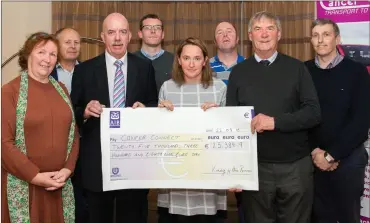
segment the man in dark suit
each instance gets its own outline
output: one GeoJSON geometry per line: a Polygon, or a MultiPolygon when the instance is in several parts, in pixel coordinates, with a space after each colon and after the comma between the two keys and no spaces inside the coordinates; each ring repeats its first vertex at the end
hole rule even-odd
{"type": "Polygon", "coordinates": [[[73,78],[71,98],[75,111],[76,121],[82,132],[80,155],[82,174],[82,184],[86,192],[89,209],[89,223],[112,223],[115,217],[117,223],[125,222],[134,223],[147,223],[147,217],[142,208],[147,205],[147,190],[135,189],[120,190],[103,192],[102,181],[100,126],[100,115],[104,107],[130,107],[135,108],[149,106],[155,107],[158,103],[158,98],[153,67],[149,61],[127,52],[127,46],[131,38],[128,21],[122,14],[112,13],[105,18],[101,35],[106,47],[105,53],[82,63],[76,67],[73,78]],[[114,201],[116,205],[116,216],[113,215],[114,201]]]}

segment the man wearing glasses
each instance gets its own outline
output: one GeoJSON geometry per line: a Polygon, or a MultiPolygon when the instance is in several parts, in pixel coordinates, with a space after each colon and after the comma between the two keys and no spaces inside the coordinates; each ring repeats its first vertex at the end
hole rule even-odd
{"type": "Polygon", "coordinates": [[[169,52],[162,49],[162,41],[164,38],[164,33],[162,20],[155,14],[148,14],[141,18],[140,23],[140,30],[138,31],[138,35],[141,40],[141,49],[135,52],[134,54],[140,57],[150,59],[154,68],[155,72],[155,76],[157,88],[158,92],[164,82],[171,78],[171,75],[170,75],[174,58],[173,54],[169,52]]]}

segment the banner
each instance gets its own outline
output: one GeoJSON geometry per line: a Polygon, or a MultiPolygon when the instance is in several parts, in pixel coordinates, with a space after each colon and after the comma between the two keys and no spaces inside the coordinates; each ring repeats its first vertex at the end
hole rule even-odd
{"type": "Polygon", "coordinates": [[[338,24],[341,36],[341,43],[338,47],[338,50],[341,54],[351,58],[365,65],[370,73],[370,41],[369,37],[370,33],[370,1],[337,1],[323,1],[321,0],[316,2],[317,18],[327,18],[332,20],[338,24]]]}
{"type": "MultiPolygon", "coordinates": [[[[337,23],[340,29],[341,43],[338,47],[338,52],[343,55],[361,63],[366,66],[370,75],[370,31],[370,1],[353,1],[355,0],[341,1],[336,0],[326,1],[321,0],[316,2],[317,18],[325,18],[330,19],[337,23]]],[[[361,223],[370,223],[370,167],[370,158],[369,163],[366,168],[365,179],[365,187],[363,196],[361,202],[361,223]]],[[[369,154],[370,134],[369,138],[365,145],[369,154]]],[[[369,103],[368,101],[363,103],[369,103]]]]}

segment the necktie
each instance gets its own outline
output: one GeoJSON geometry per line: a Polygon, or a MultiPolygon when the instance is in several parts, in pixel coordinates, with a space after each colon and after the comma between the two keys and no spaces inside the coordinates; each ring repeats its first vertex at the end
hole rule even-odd
{"type": "Polygon", "coordinates": [[[121,68],[123,64],[124,63],[120,60],[115,60],[117,61],[113,64],[116,66],[116,70],[114,80],[113,99],[113,107],[116,108],[123,108],[125,105],[125,84],[124,75],[121,68]]]}
{"type": "Polygon", "coordinates": [[[259,63],[267,67],[268,66],[270,65],[270,61],[268,60],[261,60],[259,63]]]}

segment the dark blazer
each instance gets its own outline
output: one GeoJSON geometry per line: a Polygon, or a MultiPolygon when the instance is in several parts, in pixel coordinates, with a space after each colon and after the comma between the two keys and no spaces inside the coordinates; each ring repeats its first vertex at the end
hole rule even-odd
{"type": "MultiPolygon", "coordinates": [[[[87,104],[92,100],[97,100],[106,107],[110,107],[110,103],[106,63],[105,58],[105,53],[86,61],[75,67],[72,83],[71,99],[75,112],[76,122],[81,131],[82,135],[80,143],[80,156],[82,175],[82,184],[84,188],[94,192],[102,192],[102,187],[101,149],[100,132],[100,118],[91,117],[84,122],[83,114],[87,104]]],[[[131,107],[134,103],[138,101],[149,107],[156,107],[158,103],[158,98],[154,73],[154,70],[150,62],[127,52],[127,76],[126,99],[126,107],[131,107]]]]}
{"type": "Polygon", "coordinates": [[[57,71],[56,66],[55,66],[50,75],[56,80],[58,81],[58,75],[57,71]]]}

